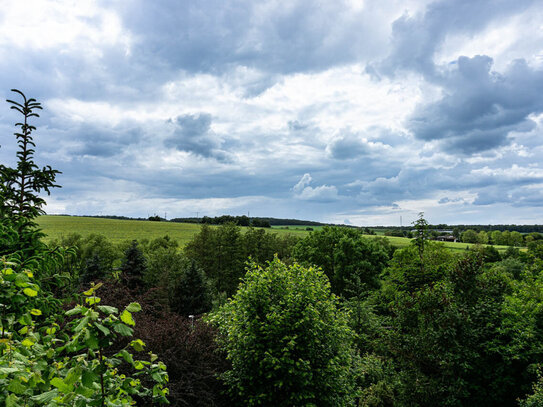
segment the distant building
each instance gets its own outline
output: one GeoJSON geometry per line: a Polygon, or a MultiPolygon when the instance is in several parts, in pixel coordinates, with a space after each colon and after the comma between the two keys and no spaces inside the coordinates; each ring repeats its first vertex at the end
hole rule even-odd
{"type": "Polygon", "coordinates": [[[444,235],[442,236],[438,236],[434,239],[437,241],[448,242],[457,242],[457,238],[456,238],[452,235],[444,235]]]}

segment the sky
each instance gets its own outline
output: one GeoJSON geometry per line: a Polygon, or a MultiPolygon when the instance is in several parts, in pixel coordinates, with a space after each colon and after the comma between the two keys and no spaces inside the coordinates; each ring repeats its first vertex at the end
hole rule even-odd
{"type": "MultiPolygon", "coordinates": [[[[45,210],[53,214],[187,217],[224,214],[303,219],[363,226],[411,224],[421,211],[431,224],[542,224],[543,220],[543,12],[540,1],[510,0],[399,1],[393,0],[271,1],[237,0],[116,0],[98,1],[0,0],[0,99],[17,98],[9,89],[16,88],[41,102],[44,109],[35,120],[36,164],[52,166],[62,172],[56,179],[63,188],[51,190],[45,210]]],[[[0,163],[15,165],[14,123],[20,119],[7,103],[0,110],[0,163]]]]}

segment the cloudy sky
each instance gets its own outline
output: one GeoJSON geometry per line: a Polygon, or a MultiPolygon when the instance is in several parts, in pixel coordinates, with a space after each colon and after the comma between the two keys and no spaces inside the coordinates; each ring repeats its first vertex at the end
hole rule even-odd
{"type": "MultiPolygon", "coordinates": [[[[411,223],[422,210],[431,223],[543,223],[543,8],[540,1],[508,0],[401,1],[389,0],[271,1],[239,0],[198,0],[16,1],[0,0],[0,98],[14,98],[9,89],[17,88],[42,102],[44,110],[35,122],[36,162],[63,171],[57,180],[63,187],[52,192],[46,210],[50,213],[144,216],[167,213],[168,218],[222,214],[285,217],[362,225],[411,223]]],[[[0,161],[12,165],[15,161],[14,122],[19,119],[6,103],[0,111],[0,161]]]]}

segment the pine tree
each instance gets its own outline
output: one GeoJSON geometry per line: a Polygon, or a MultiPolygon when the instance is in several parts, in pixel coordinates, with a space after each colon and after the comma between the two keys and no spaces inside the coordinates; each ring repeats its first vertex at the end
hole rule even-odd
{"type": "Polygon", "coordinates": [[[206,312],[210,310],[210,299],[208,287],[205,281],[202,271],[198,269],[194,261],[192,261],[191,265],[185,272],[177,282],[173,291],[170,301],[170,306],[172,310],[182,315],[198,315],[206,312]]]}
{"type": "Polygon", "coordinates": [[[105,277],[105,273],[103,265],[99,255],[95,254],[90,258],[86,258],[85,265],[80,277],[80,282],[83,284],[88,284],[88,283],[102,279],[105,277]]]}
{"type": "Polygon", "coordinates": [[[126,250],[124,259],[123,259],[121,267],[121,276],[127,287],[133,289],[141,288],[143,285],[143,276],[146,271],[146,260],[142,252],[139,248],[136,240],[133,240],[130,247],[126,250]]]}

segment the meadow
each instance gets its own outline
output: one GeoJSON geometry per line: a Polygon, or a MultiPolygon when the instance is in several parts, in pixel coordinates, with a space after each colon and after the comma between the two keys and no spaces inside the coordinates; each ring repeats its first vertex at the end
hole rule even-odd
{"type": "MultiPolygon", "coordinates": [[[[66,216],[43,215],[36,220],[40,227],[46,235],[45,241],[54,240],[72,233],[76,233],[85,236],[92,234],[101,234],[105,236],[114,243],[118,243],[129,240],[134,240],[153,239],[167,235],[182,246],[186,245],[200,229],[200,225],[189,223],[163,222],[144,221],[134,220],[122,220],[101,218],[66,216]]],[[[303,237],[309,234],[309,230],[290,229],[273,229],[273,233],[280,235],[288,234],[303,237]]],[[[243,231],[248,228],[242,228],[243,231]]]]}
{"type": "MultiPolygon", "coordinates": [[[[45,240],[50,241],[72,233],[76,233],[85,236],[92,234],[102,234],[115,243],[131,240],[153,239],[167,235],[178,242],[182,246],[186,245],[200,229],[200,225],[188,223],[141,221],[135,220],[121,220],[100,218],[44,215],[38,218],[37,222],[47,236],[45,240]]],[[[266,229],[271,233],[275,233],[281,236],[288,234],[301,237],[306,236],[312,231],[308,231],[306,226],[294,225],[287,225],[283,226],[275,226],[271,229],[266,229]]],[[[401,248],[409,245],[412,239],[389,236],[387,238],[393,246],[401,248]]],[[[445,242],[444,246],[453,251],[463,251],[474,244],[445,242]]],[[[494,246],[500,251],[505,251],[508,246],[494,246]]],[[[322,229],[322,226],[311,226],[314,231],[322,229]]],[[[244,226],[241,230],[248,230],[244,226]]],[[[380,236],[367,236],[371,238],[380,236]]]]}

